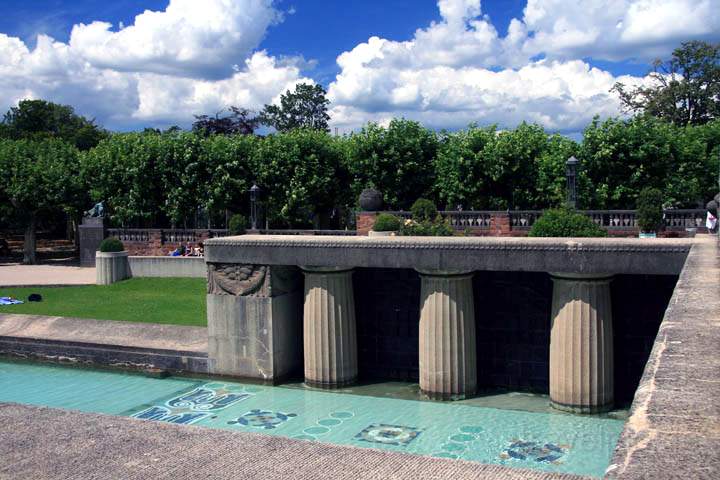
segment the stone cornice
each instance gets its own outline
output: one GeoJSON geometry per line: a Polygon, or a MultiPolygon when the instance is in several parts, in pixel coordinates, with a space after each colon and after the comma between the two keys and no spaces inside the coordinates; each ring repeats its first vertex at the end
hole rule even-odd
{"type": "Polygon", "coordinates": [[[453,237],[361,237],[244,235],[212,239],[206,242],[206,257],[208,262],[230,262],[264,264],[369,267],[453,269],[543,271],[554,271],[574,273],[627,273],[678,274],[693,243],[693,239],[581,238],[453,237]]]}

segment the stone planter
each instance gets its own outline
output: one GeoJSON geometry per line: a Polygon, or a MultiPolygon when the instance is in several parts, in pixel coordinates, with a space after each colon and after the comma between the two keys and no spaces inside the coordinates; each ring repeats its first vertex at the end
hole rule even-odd
{"type": "Polygon", "coordinates": [[[394,231],[377,231],[371,230],[367,233],[369,237],[381,237],[396,236],[398,232],[394,231]]]}
{"type": "Polygon", "coordinates": [[[109,285],[125,279],[130,278],[130,273],[128,257],[128,252],[102,252],[98,251],[96,254],[96,284],[101,285],[109,285]]]}

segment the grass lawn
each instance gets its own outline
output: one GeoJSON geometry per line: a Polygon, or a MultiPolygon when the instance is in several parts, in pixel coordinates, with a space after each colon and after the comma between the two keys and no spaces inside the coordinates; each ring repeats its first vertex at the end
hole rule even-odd
{"type": "Polygon", "coordinates": [[[202,278],[134,278],[107,286],[90,285],[84,286],[46,288],[41,287],[21,288],[0,288],[0,296],[11,296],[25,302],[25,304],[0,306],[0,313],[31,314],[154,323],[199,326],[207,326],[206,307],[206,281],[202,278]],[[27,297],[32,293],[40,293],[43,298],[43,302],[27,302],[27,297]]]}

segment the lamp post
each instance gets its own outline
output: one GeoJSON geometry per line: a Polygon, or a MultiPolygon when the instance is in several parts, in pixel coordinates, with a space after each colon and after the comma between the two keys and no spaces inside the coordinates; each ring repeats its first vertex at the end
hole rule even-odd
{"type": "Polygon", "coordinates": [[[575,209],[577,205],[577,173],[579,162],[579,160],[572,155],[566,162],[566,187],[567,185],[566,200],[567,206],[572,209],[575,209]]]}
{"type": "Polygon", "coordinates": [[[258,209],[257,208],[257,200],[261,189],[255,184],[249,190],[250,194],[251,208],[251,230],[257,230],[258,209]]]}

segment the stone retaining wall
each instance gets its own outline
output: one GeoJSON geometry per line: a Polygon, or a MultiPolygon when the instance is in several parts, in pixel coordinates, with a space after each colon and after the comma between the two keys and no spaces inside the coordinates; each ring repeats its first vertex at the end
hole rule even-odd
{"type": "Polygon", "coordinates": [[[207,273],[204,258],[200,257],[140,256],[131,256],[129,259],[130,271],[132,277],[182,277],[205,278],[207,273]]]}

